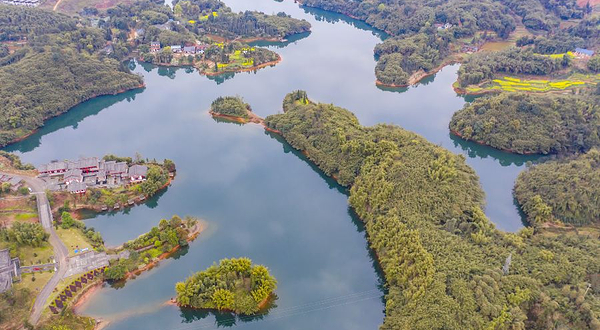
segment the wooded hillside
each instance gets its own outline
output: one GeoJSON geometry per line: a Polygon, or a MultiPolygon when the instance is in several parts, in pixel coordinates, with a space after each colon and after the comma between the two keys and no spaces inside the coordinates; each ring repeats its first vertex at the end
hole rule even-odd
{"type": "Polygon", "coordinates": [[[600,106],[588,98],[575,96],[560,96],[532,95],[513,93],[504,93],[496,96],[477,99],[454,114],[450,124],[450,129],[465,139],[479,142],[499,149],[522,154],[535,153],[547,154],[551,153],[574,152],[586,151],[595,146],[600,146],[600,106]]]}
{"type": "Polygon", "coordinates": [[[575,158],[557,161],[550,161],[532,167],[520,174],[515,185],[515,196],[532,225],[550,221],[559,220],[566,223],[578,225],[600,224],[600,150],[594,149],[588,153],[575,158]]]}
{"type": "Polygon", "coordinates": [[[72,19],[61,15],[34,8],[12,7],[0,5],[0,16],[15,22],[13,29],[8,38],[14,38],[27,32],[28,42],[23,48],[0,59],[0,102],[3,106],[0,116],[0,146],[4,146],[14,140],[24,136],[41,127],[46,119],[64,113],[74,106],[96,96],[116,93],[141,86],[143,82],[141,77],[130,73],[127,68],[117,61],[100,54],[99,50],[105,46],[106,41],[101,30],[83,27],[73,30],[72,19]],[[32,24],[30,29],[21,28],[28,26],[31,21],[47,19],[47,21],[38,22],[39,26],[32,24]],[[11,18],[16,9],[18,20],[11,18]]]}
{"type": "Polygon", "coordinates": [[[351,112],[332,105],[311,103],[305,92],[299,91],[287,95],[284,102],[284,114],[266,117],[268,127],[281,131],[284,137],[292,146],[303,151],[326,173],[342,184],[351,187],[349,203],[365,223],[369,245],[374,250],[383,269],[389,290],[386,300],[386,318],[382,329],[546,329],[554,327],[590,328],[598,325],[599,299],[591,295],[583,297],[588,277],[600,271],[600,244],[597,240],[566,237],[548,238],[527,228],[515,235],[499,232],[482,212],[483,196],[476,174],[465,162],[464,157],[456,155],[396,126],[382,125],[363,127],[351,112]]]}

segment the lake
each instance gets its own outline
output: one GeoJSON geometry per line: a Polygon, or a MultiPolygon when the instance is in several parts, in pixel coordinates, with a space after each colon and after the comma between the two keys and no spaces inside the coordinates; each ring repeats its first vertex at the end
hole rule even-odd
{"type": "Polygon", "coordinates": [[[311,99],[344,107],[355,113],[363,125],[382,123],[396,124],[422,135],[430,141],[465,157],[478,174],[487,196],[486,214],[501,230],[516,231],[524,225],[512,196],[514,179],[534,157],[512,155],[452,137],[447,129],[451,116],[467,102],[452,90],[459,65],[450,66],[414,87],[399,89],[378,88],[375,84],[373,48],[387,35],[371,29],[365,24],[339,15],[300,7],[292,2],[225,0],[235,10],[260,10],[270,14],[284,11],[294,17],[307,19],[313,25],[312,33],[292,38],[284,44],[257,43],[280,53],[284,60],[279,65],[255,72],[207,78],[188,68],[165,68],[131,62],[132,70],[145,76],[146,88],[117,95],[100,97],[79,105],[66,114],[51,120],[34,135],[5,149],[36,165],[52,160],[111,154],[130,156],[140,153],[143,157],[175,160],[178,175],[170,187],[144,204],[125,211],[101,214],[86,220],[86,224],[99,230],[109,246],[118,245],[143,233],[174,214],[196,216],[207,222],[209,228],[186,250],[119,288],[105,286],[81,308],[84,314],[110,321],[107,329],[209,329],[232,326],[254,329],[377,329],[383,320],[384,310],[382,277],[367,246],[363,226],[348,207],[346,191],[326,176],[280,138],[267,133],[257,125],[241,125],[216,121],[207,113],[211,102],[219,96],[240,95],[260,117],[280,112],[285,94],[297,89],[306,90],[311,99]],[[175,283],[223,258],[242,256],[267,266],[279,281],[277,306],[261,318],[236,318],[231,315],[187,311],[163,304],[173,296],[175,283]]]}

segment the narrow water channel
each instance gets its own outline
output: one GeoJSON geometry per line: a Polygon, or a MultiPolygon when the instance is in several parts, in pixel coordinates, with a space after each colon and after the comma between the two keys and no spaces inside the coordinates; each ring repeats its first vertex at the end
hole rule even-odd
{"type": "Polygon", "coordinates": [[[512,155],[450,137],[448,126],[452,114],[463,106],[467,100],[455,94],[451,87],[456,78],[457,65],[448,67],[415,87],[400,89],[383,89],[375,86],[373,47],[386,36],[360,22],[322,11],[302,8],[290,1],[280,3],[272,0],[224,0],[235,10],[259,10],[269,13],[285,12],[295,17],[308,19],[313,26],[312,33],[289,40],[286,44],[268,46],[282,55],[283,61],[275,67],[218,78],[207,78],[190,69],[162,68],[131,62],[132,70],[144,75],[147,87],[141,90],[91,100],[56,118],[31,137],[6,149],[37,165],[49,160],[113,154],[133,156],[137,152],[148,158],[175,160],[179,173],[172,186],[145,204],[126,211],[98,215],[85,222],[101,232],[108,245],[118,245],[147,231],[161,219],[175,214],[196,216],[208,221],[209,229],[187,250],[120,288],[104,287],[83,306],[83,313],[110,321],[108,329],[209,329],[232,324],[232,316],[183,311],[176,307],[163,305],[174,293],[174,284],[194,272],[205,268],[222,258],[246,256],[269,267],[279,282],[277,307],[261,319],[237,319],[235,324],[252,329],[376,329],[383,321],[382,281],[368,249],[362,226],[349,209],[344,189],[326,177],[279,138],[268,134],[256,125],[240,125],[216,122],[206,113],[213,99],[225,95],[241,95],[261,117],[280,112],[283,97],[292,90],[305,89],[313,100],[342,106],[355,113],[363,125],[391,123],[419,133],[429,140],[465,157],[478,174],[487,196],[486,213],[501,230],[516,231],[523,225],[512,197],[513,182],[526,163],[536,158],[512,155]]]}

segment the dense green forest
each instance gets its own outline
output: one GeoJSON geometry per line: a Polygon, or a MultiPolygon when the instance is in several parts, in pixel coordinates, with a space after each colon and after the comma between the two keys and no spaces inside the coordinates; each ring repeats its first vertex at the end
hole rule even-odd
{"type": "Polygon", "coordinates": [[[478,99],[467,105],[461,110],[455,113],[450,123],[450,129],[465,139],[479,142],[500,149],[522,154],[535,153],[549,154],[554,153],[586,151],[595,146],[600,146],[600,106],[584,97],[574,96],[560,96],[556,97],[513,93],[504,93],[499,95],[478,99]]]}
{"type": "Polygon", "coordinates": [[[537,54],[530,49],[511,48],[504,51],[477,53],[467,59],[460,68],[458,73],[459,77],[459,82],[462,87],[478,84],[485,80],[492,79],[497,73],[510,74],[548,75],[562,68],[569,63],[564,62],[562,58],[555,59],[537,54]]]}
{"type": "Polygon", "coordinates": [[[132,74],[117,61],[100,54],[99,50],[105,46],[106,41],[101,30],[85,27],[72,28],[72,20],[61,15],[34,8],[17,8],[0,4],[0,20],[11,26],[7,38],[13,39],[19,36],[26,36],[28,40],[24,55],[0,67],[0,101],[4,106],[0,116],[0,146],[4,146],[14,140],[24,136],[43,125],[46,119],[64,113],[77,104],[99,95],[111,94],[138,87],[143,83],[141,77],[132,74]],[[33,20],[38,23],[29,25],[33,20]]]}
{"type": "Polygon", "coordinates": [[[561,20],[565,20],[573,18],[576,19],[582,18],[589,10],[589,8],[582,8],[578,6],[576,0],[500,0],[500,2],[508,7],[521,17],[524,25],[528,28],[534,30],[551,30],[558,27],[561,20]]]}
{"type": "Polygon", "coordinates": [[[273,295],[277,283],[274,277],[270,275],[268,269],[261,265],[252,265],[251,259],[245,258],[224,259],[205,270],[197,273],[188,278],[183,282],[178,282],[175,287],[177,295],[177,303],[183,306],[204,309],[210,309],[230,311],[240,314],[249,315],[257,313],[267,299],[273,295]]]}
{"type": "Polygon", "coordinates": [[[386,297],[386,318],[382,329],[513,329],[590,328],[598,326],[599,301],[597,297],[584,294],[589,276],[600,272],[600,242],[582,237],[560,236],[551,238],[528,227],[515,234],[498,232],[482,211],[484,197],[476,175],[465,163],[464,157],[456,155],[396,126],[382,125],[363,127],[351,112],[331,105],[311,103],[305,92],[298,91],[288,95],[284,101],[284,113],[267,117],[266,122],[269,127],[280,131],[291,146],[304,151],[324,172],[351,189],[349,203],[365,223],[368,241],[383,269],[389,292],[386,297]]]}
{"type": "Polygon", "coordinates": [[[558,220],[568,224],[581,225],[596,224],[600,223],[600,150],[592,149],[591,151],[576,158],[556,161],[550,161],[531,167],[520,174],[516,182],[514,192],[517,200],[526,214],[530,223],[539,224],[550,221],[558,220]]]}
{"type": "Polygon", "coordinates": [[[77,20],[66,15],[56,13],[48,11],[24,8],[19,6],[12,6],[0,4],[0,41],[12,41],[19,40],[23,37],[27,37],[31,35],[38,36],[49,34],[55,34],[67,31],[73,31],[77,30],[77,20]]]}
{"type": "Polygon", "coordinates": [[[231,39],[238,37],[247,38],[283,38],[290,35],[306,32],[310,30],[311,25],[307,21],[295,19],[282,12],[272,15],[254,11],[246,11],[242,13],[235,13],[220,0],[190,0],[182,1],[178,0],[174,2],[174,13],[194,22],[200,32],[214,34],[231,39]]]}
{"type": "Polygon", "coordinates": [[[213,101],[211,105],[211,111],[217,114],[232,116],[246,119],[249,117],[247,111],[250,110],[250,106],[246,103],[239,97],[225,96],[227,97],[220,97],[213,101]]]}

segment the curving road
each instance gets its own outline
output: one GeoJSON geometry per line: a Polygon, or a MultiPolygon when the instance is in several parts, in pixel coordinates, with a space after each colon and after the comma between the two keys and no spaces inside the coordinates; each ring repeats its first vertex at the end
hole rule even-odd
{"type": "Polygon", "coordinates": [[[31,194],[36,195],[39,217],[41,223],[44,228],[50,235],[49,242],[52,246],[54,251],[54,255],[57,265],[57,269],[54,274],[37,296],[32,309],[29,321],[31,324],[36,325],[40,318],[46,302],[53,291],[67,271],[68,265],[67,257],[68,255],[68,250],[58,236],[53,227],[53,220],[50,205],[45,192],[45,182],[38,178],[7,173],[0,173],[0,175],[4,174],[20,178],[31,188],[31,194]]]}

